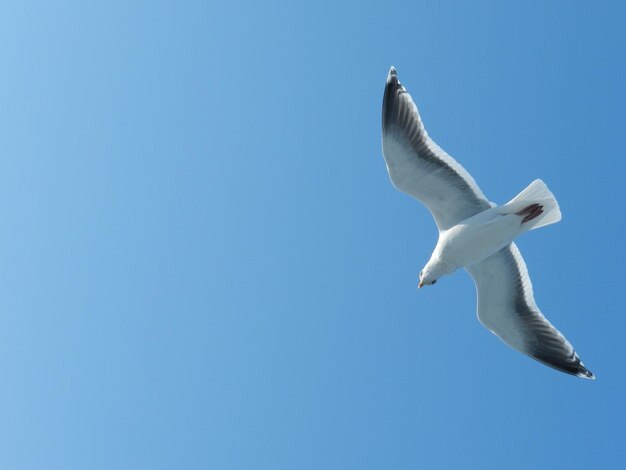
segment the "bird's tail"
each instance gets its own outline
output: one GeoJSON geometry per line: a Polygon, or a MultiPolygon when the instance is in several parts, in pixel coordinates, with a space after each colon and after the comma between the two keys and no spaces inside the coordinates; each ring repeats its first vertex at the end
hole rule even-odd
{"type": "Polygon", "coordinates": [[[557,200],[542,180],[538,179],[534,181],[514,198],[505,205],[508,211],[516,213],[521,216],[524,215],[523,222],[528,224],[530,230],[538,228],[555,223],[561,220],[561,214],[557,200]]]}

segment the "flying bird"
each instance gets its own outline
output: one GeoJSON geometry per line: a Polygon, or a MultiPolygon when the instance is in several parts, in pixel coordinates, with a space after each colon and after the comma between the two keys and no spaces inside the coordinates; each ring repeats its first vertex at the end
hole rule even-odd
{"type": "Polygon", "coordinates": [[[585,367],[569,342],[544,316],[535,303],[532,286],[524,260],[514,241],[522,233],[558,222],[561,218],[559,206],[555,198],[543,181],[537,179],[505,205],[496,205],[486,198],[471,175],[428,136],[412,98],[398,79],[396,69],[392,66],[388,74],[384,93],[382,115],[382,149],[391,181],[396,188],[416,198],[430,210],[439,230],[438,241],[429,261],[419,275],[419,287],[433,285],[443,276],[463,267],[474,278],[477,294],[477,315],[480,322],[509,346],[559,371],[593,380],[595,375],[585,367]]]}

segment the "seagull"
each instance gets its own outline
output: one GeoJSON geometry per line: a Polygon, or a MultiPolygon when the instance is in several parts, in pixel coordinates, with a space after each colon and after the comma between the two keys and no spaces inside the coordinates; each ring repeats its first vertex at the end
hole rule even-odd
{"type": "Polygon", "coordinates": [[[509,346],[554,369],[588,379],[595,379],[594,374],[584,366],[571,344],[543,315],[534,299],[532,286],[525,262],[514,241],[521,233],[558,222],[561,218],[559,206],[555,198],[543,181],[537,179],[505,205],[496,205],[487,199],[471,175],[428,136],[412,98],[398,79],[396,69],[391,66],[387,79],[384,93],[382,113],[382,150],[391,182],[398,189],[417,199],[427,207],[433,216],[439,231],[438,241],[429,261],[419,275],[419,288],[434,284],[443,276],[463,268],[474,278],[477,294],[477,315],[480,322],[509,346]]]}

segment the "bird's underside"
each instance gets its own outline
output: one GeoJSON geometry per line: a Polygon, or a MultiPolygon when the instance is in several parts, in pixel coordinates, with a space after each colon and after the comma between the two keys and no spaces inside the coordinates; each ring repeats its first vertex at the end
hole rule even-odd
{"type": "MultiPolygon", "coordinates": [[[[466,220],[493,207],[469,173],[429,138],[412,98],[398,80],[396,70],[392,67],[389,72],[384,94],[382,116],[383,153],[391,180],[396,188],[416,198],[430,210],[442,234],[466,220]]],[[[515,243],[510,243],[481,261],[464,267],[475,280],[477,295],[477,314],[481,323],[511,347],[549,366],[566,373],[592,379],[594,375],[585,367],[569,342],[543,315],[535,303],[532,286],[525,263],[515,243]]],[[[504,207],[511,205],[521,224],[544,226],[560,220],[558,205],[544,183],[537,180],[504,207]],[[545,199],[547,193],[553,200],[545,199]]]]}

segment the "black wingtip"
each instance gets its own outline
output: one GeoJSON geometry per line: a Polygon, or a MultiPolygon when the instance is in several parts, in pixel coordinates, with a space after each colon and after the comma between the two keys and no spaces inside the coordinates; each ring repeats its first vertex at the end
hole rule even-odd
{"type": "Polygon", "coordinates": [[[576,375],[580,377],[592,380],[596,379],[595,375],[589,370],[585,368],[583,364],[581,362],[580,367],[578,372],[576,375]]]}
{"type": "Polygon", "coordinates": [[[394,66],[391,66],[389,71],[388,73],[387,82],[388,84],[394,81],[394,80],[397,81],[397,72],[394,66]]]}
{"type": "Polygon", "coordinates": [[[384,130],[389,122],[394,120],[398,111],[397,106],[398,94],[404,91],[404,89],[398,80],[396,68],[392,65],[389,70],[386,82],[383,103],[382,119],[383,129],[384,130]]]}
{"type": "Polygon", "coordinates": [[[549,349],[545,348],[541,349],[537,349],[532,353],[525,352],[528,355],[539,362],[565,373],[582,378],[591,380],[595,380],[595,375],[585,367],[576,353],[572,352],[571,356],[567,357],[560,357],[554,354],[551,354],[549,349]]]}

